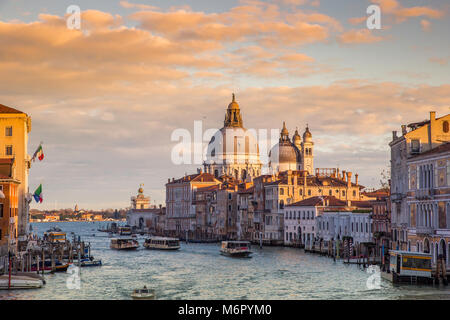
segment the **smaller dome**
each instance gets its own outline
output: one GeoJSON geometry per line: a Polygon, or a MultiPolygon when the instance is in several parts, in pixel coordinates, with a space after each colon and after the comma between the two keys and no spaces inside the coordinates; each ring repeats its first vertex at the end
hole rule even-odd
{"type": "Polygon", "coordinates": [[[138,192],[139,194],[143,194],[144,191],[142,187],[141,186],[138,190],[138,192]]]}
{"type": "Polygon", "coordinates": [[[294,134],[293,137],[293,141],[294,143],[302,141],[301,140],[301,138],[299,134],[297,129],[296,129],[294,134]]]}
{"type": "Polygon", "coordinates": [[[232,102],[228,105],[228,109],[239,109],[239,105],[235,100],[235,95],[233,92],[232,97],[232,102]]]}
{"type": "Polygon", "coordinates": [[[308,124],[306,128],[306,129],[303,135],[303,140],[306,141],[310,141],[312,139],[312,135],[310,131],[309,130],[308,124]]]}

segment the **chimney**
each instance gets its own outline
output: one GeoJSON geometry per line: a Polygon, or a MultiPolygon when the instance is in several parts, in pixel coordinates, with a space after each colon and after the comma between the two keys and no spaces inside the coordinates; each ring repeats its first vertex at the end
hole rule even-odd
{"type": "Polygon", "coordinates": [[[393,140],[396,140],[397,138],[397,131],[392,131],[393,140]]]}
{"type": "MultiPolygon", "coordinates": [[[[430,114],[430,124],[428,130],[428,140],[430,149],[434,148],[433,147],[433,140],[434,123],[436,119],[436,113],[435,111],[431,111],[430,114]]],[[[434,138],[436,138],[435,136],[434,138]]]]}
{"type": "Polygon", "coordinates": [[[436,120],[436,113],[435,111],[431,111],[430,114],[430,122],[432,122],[436,120]]]}
{"type": "Polygon", "coordinates": [[[402,132],[402,136],[403,135],[407,134],[406,125],[401,125],[402,132]]]}
{"type": "Polygon", "coordinates": [[[355,175],[355,184],[358,185],[358,176],[360,175],[356,174],[355,175]]]}
{"type": "Polygon", "coordinates": [[[289,170],[288,169],[287,174],[288,185],[291,185],[292,183],[292,172],[293,171],[289,170]]]}
{"type": "Polygon", "coordinates": [[[346,181],[346,171],[344,170],[342,170],[342,180],[346,181]]]}
{"type": "Polygon", "coordinates": [[[338,167],[337,170],[337,176],[336,176],[339,180],[340,178],[340,171],[338,167]]]}
{"type": "Polygon", "coordinates": [[[170,178],[168,178],[168,183],[170,183],[170,178]]]}
{"type": "Polygon", "coordinates": [[[351,186],[351,180],[352,172],[347,172],[347,181],[346,179],[347,183],[347,188],[350,188],[351,186]]]}

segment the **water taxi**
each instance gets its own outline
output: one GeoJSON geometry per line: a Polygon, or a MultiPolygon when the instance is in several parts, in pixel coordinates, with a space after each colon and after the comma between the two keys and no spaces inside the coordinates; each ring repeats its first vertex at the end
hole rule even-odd
{"type": "Polygon", "coordinates": [[[131,295],[132,299],[137,300],[153,300],[155,297],[155,291],[151,289],[147,289],[147,287],[145,286],[141,289],[134,289],[131,295]]]}
{"type": "Polygon", "coordinates": [[[220,251],[222,255],[224,255],[234,257],[250,257],[251,253],[252,253],[250,250],[251,246],[250,242],[246,241],[222,241],[222,243],[220,251]]]}
{"type": "Polygon", "coordinates": [[[420,283],[432,283],[433,280],[432,275],[432,267],[431,262],[432,258],[431,254],[407,251],[391,250],[389,252],[390,257],[389,262],[389,272],[382,272],[381,276],[386,280],[396,283],[411,283],[415,284],[420,283]]]}
{"type": "Polygon", "coordinates": [[[179,239],[175,238],[161,237],[151,237],[147,239],[146,239],[144,243],[144,247],[147,249],[170,250],[176,250],[180,249],[180,246],[179,239]]]}
{"type": "Polygon", "coordinates": [[[113,238],[110,243],[110,247],[111,249],[122,250],[134,250],[138,248],[139,244],[137,240],[130,238],[113,238]]]}

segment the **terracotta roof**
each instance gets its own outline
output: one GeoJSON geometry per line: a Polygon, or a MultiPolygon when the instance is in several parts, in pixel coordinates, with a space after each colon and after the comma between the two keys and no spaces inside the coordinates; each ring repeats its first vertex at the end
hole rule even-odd
{"type": "Polygon", "coordinates": [[[321,197],[319,196],[315,196],[310,198],[299,201],[289,205],[287,205],[287,207],[296,206],[312,206],[325,205],[327,200],[328,200],[328,206],[346,206],[346,202],[338,199],[333,196],[325,196],[321,197]]]}
{"type": "Polygon", "coordinates": [[[187,175],[179,179],[176,179],[173,181],[168,182],[168,184],[180,183],[187,182],[214,182],[218,180],[212,174],[208,173],[196,173],[198,174],[187,175]]]}
{"type": "Polygon", "coordinates": [[[363,208],[371,208],[372,206],[372,205],[371,201],[351,201],[351,205],[352,207],[363,208]]]}
{"type": "Polygon", "coordinates": [[[6,113],[13,114],[18,113],[22,114],[24,113],[16,109],[0,104],[0,113],[6,113]]]}

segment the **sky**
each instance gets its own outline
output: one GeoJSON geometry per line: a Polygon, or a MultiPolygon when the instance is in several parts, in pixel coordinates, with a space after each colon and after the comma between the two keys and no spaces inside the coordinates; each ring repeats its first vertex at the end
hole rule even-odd
{"type": "Polygon", "coordinates": [[[196,172],[197,165],[175,165],[171,159],[171,151],[178,142],[170,138],[175,129],[194,131],[194,121],[201,121],[204,129],[221,127],[233,91],[236,95],[246,129],[280,129],[284,120],[291,136],[297,127],[301,135],[308,123],[315,145],[315,167],[336,167],[359,174],[359,182],[368,188],[379,187],[380,173],[388,168],[390,156],[389,144],[393,130],[400,130],[400,125],[427,119],[430,111],[436,111],[438,117],[450,112],[450,2],[443,0],[288,0],[256,1],[252,0],[130,1],[101,0],[0,1],[0,103],[24,111],[32,117],[32,130],[29,136],[29,154],[33,153],[42,140],[46,160],[32,163],[29,179],[30,192],[43,183],[44,203],[31,205],[36,209],[73,208],[76,204],[85,209],[125,208],[141,183],[154,204],[164,204],[166,179],[196,172]],[[369,30],[366,25],[369,5],[378,5],[381,10],[381,30],[369,30]],[[80,29],[68,29],[67,7],[77,5],[81,10],[80,29]]]}

